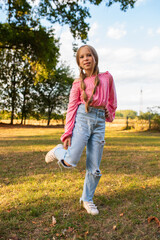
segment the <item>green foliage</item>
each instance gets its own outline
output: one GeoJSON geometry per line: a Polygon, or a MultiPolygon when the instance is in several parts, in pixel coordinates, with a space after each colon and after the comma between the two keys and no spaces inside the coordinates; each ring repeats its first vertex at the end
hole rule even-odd
{"type": "Polygon", "coordinates": [[[116,117],[119,118],[123,118],[130,117],[128,118],[133,119],[137,117],[137,112],[132,110],[118,110],[120,111],[116,111],[116,117]]]}
{"type": "Polygon", "coordinates": [[[1,110],[0,113],[0,119],[2,120],[6,120],[10,119],[11,115],[11,112],[10,112],[6,110],[1,110]]]}
{"type": "Polygon", "coordinates": [[[32,62],[36,61],[45,64],[48,68],[52,68],[56,66],[59,53],[58,42],[54,37],[53,31],[49,31],[47,32],[46,28],[39,26],[37,30],[30,29],[28,26],[23,26],[23,29],[21,26],[17,26],[16,27],[14,23],[9,24],[7,23],[1,24],[0,22],[0,49],[14,49],[20,51],[25,55],[26,55],[30,58],[32,62]]]}
{"type": "Polygon", "coordinates": [[[159,113],[160,107],[160,106],[154,106],[156,107],[148,108],[148,112],[144,113],[141,113],[139,117],[137,118],[147,120],[150,118],[151,119],[157,118],[159,116],[160,118],[160,111],[159,113]]]}
{"type": "Polygon", "coordinates": [[[11,52],[7,50],[1,50],[0,53],[0,60],[1,58],[0,65],[0,88],[1,86],[0,105],[1,109],[12,111],[11,118],[11,123],[13,123],[14,113],[18,108],[20,100],[19,95],[19,91],[21,75],[22,71],[21,64],[21,55],[19,51],[13,51],[11,52]]]}
{"type": "Polygon", "coordinates": [[[122,11],[126,11],[128,8],[129,5],[132,9],[133,8],[135,3],[136,3],[137,0],[108,0],[106,4],[107,6],[111,6],[114,2],[115,3],[119,2],[120,4],[120,8],[122,11]]]}
{"type": "Polygon", "coordinates": [[[156,106],[148,109],[149,111],[145,113],[141,113],[141,115],[137,117],[141,120],[147,120],[152,121],[152,126],[153,124],[155,129],[159,129],[160,131],[160,116],[159,109],[160,111],[160,106],[156,106]]]}
{"type": "Polygon", "coordinates": [[[142,120],[146,120],[150,119],[148,118],[153,119],[154,114],[150,112],[145,112],[147,113],[141,113],[139,117],[138,115],[138,119],[142,120]]]}
{"type": "MultiPolygon", "coordinates": [[[[40,21],[42,18],[47,20],[52,24],[58,23],[61,25],[67,24],[70,28],[70,30],[74,38],[83,40],[87,39],[88,29],[89,31],[89,24],[85,22],[90,16],[89,9],[84,4],[89,3],[96,5],[100,5],[104,0],[97,0],[79,1],[81,0],[73,1],[49,0],[41,0],[36,5],[34,0],[29,1],[25,0],[13,0],[7,1],[3,0],[1,4],[2,9],[8,17],[8,24],[14,24],[14,27],[17,26],[25,29],[27,25],[30,29],[33,28],[37,28],[37,26],[40,26],[40,21]]],[[[129,6],[133,9],[136,0],[108,0],[105,2],[107,7],[111,6],[114,3],[120,3],[120,9],[125,12],[129,6]]]]}
{"type": "Polygon", "coordinates": [[[66,114],[66,112],[63,114],[52,113],[51,118],[55,120],[65,120],[66,114]]]}
{"type": "Polygon", "coordinates": [[[50,70],[39,63],[35,64],[29,61],[31,60],[26,56],[24,56],[21,50],[4,50],[4,49],[0,51],[1,60],[0,63],[0,84],[1,88],[0,93],[0,108],[6,110],[11,111],[11,124],[13,123],[13,119],[17,113],[21,116],[22,123],[27,118],[33,116],[37,119],[40,119],[42,115],[48,117],[48,125],[51,118],[52,111],[59,111],[66,110],[70,88],[73,81],[71,74],[68,67],[62,66],[58,68],[54,68],[54,70],[50,70]]]}
{"type": "Polygon", "coordinates": [[[123,118],[123,116],[124,118],[123,113],[120,112],[122,111],[116,111],[116,116],[115,114],[116,118],[123,118]]]}
{"type": "Polygon", "coordinates": [[[40,115],[46,116],[48,119],[48,125],[49,125],[52,113],[55,112],[60,113],[65,110],[66,110],[68,102],[69,94],[70,90],[73,80],[73,78],[72,78],[68,67],[60,67],[52,71],[48,72],[47,76],[49,77],[45,78],[44,75],[39,76],[41,80],[41,81],[37,82],[35,86],[34,87],[33,100],[34,98],[34,112],[39,113],[40,113],[40,115]]]}

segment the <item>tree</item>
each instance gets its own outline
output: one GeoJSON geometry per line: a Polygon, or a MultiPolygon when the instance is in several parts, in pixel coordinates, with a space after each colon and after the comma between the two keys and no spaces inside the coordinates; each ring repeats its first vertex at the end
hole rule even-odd
{"type": "Polygon", "coordinates": [[[55,70],[48,72],[47,76],[48,77],[42,80],[43,76],[41,76],[41,81],[38,81],[36,85],[35,86],[35,91],[33,95],[34,103],[35,109],[34,107],[34,112],[38,113],[43,116],[47,117],[48,121],[47,125],[49,125],[53,111],[59,113],[67,109],[68,98],[70,90],[73,80],[69,71],[68,67],[61,66],[61,67],[55,69],[55,70]]]}
{"type": "Polygon", "coordinates": [[[32,93],[34,86],[34,81],[35,73],[32,68],[32,66],[29,62],[27,57],[22,57],[24,58],[23,65],[23,70],[21,74],[21,78],[19,90],[21,99],[19,107],[21,112],[21,124],[25,124],[25,120],[27,119],[28,114],[32,111],[33,105],[32,97],[32,93]]]}
{"type": "MultiPolygon", "coordinates": [[[[31,105],[29,95],[30,88],[30,84],[33,84],[33,80],[35,79],[35,75],[38,75],[38,71],[36,67],[38,64],[44,66],[48,69],[56,68],[55,67],[58,61],[59,52],[59,48],[57,46],[57,42],[54,37],[45,32],[45,29],[40,29],[37,33],[38,35],[32,32],[27,35],[24,42],[20,40],[20,38],[19,31],[15,32],[13,30],[8,24],[6,29],[4,25],[0,25],[4,31],[4,34],[13,35],[16,34],[18,35],[18,43],[15,37],[15,44],[12,37],[11,46],[8,41],[7,45],[1,48],[0,55],[1,60],[0,63],[0,76],[1,84],[0,82],[1,92],[1,105],[0,103],[1,108],[11,111],[11,124],[13,124],[14,114],[15,110],[17,111],[21,109],[22,113],[22,123],[24,118],[26,120],[26,115],[31,109],[31,105]],[[33,44],[31,44],[27,39],[32,40],[33,44]],[[38,46],[42,47],[40,51],[38,46]],[[37,37],[34,43],[35,36],[37,37]]],[[[0,35],[1,43],[5,41],[5,35],[2,36],[2,39],[0,35]]]]}
{"type": "Polygon", "coordinates": [[[152,126],[152,128],[155,129],[160,130],[160,106],[156,106],[154,107],[148,108],[148,112],[144,113],[140,113],[142,114],[139,116],[138,115],[138,119],[143,120],[148,120],[149,122],[149,129],[151,129],[151,124],[152,126]],[[152,124],[151,122],[152,120],[152,124]]]}
{"type": "Polygon", "coordinates": [[[0,75],[1,89],[2,87],[0,98],[0,105],[2,109],[6,109],[10,111],[11,111],[11,124],[13,124],[13,122],[15,110],[18,110],[19,102],[19,88],[20,82],[21,62],[20,56],[18,51],[13,51],[11,52],[7,50],[2,50],[4,51],[0,51],[0,60],[1,58],[0,65],[0,75]]]}
{"type": "Polygon", "coordinates": [[[122,115],[121,111],[116,111],[116,116],[115,114],[116,118],[123,118],[123,113],[122,115]]]}
{"type": "Polygon", "coordinates": [[[58,40],[55,39],[53,32],[53,29],[51,32],[51,30],[47,32],[46,28],[39,26],[38,25],[38,30],[33,30],[28,27],[30,26],[16,26],[14,22],[10,24],[6,23],[4,24],[0,24],[0,49],[20,50],[26,54],[30,57],[32,61],[37,62],[37,61],[44,64],[49,68],[56,66],[59,54],[59,51],[58,40]]]}
{"type": "Polygon", "coordinates": [[[126,118],[127,117],[132,119],[136,118],[137,114],[137,112],[132,110],[118,110],[120,111],[116,111],[116,117],[121,117],[126,118]]]}

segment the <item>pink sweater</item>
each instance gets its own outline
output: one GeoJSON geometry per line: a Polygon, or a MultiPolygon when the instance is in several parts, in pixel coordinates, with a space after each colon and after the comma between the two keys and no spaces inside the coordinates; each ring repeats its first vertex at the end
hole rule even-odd
{"type": "MultiPolygon", "coordinates": [[[[111,74],[108,71],[104,73],[100,73],[98,76],[100,80],[100,84],[97,88],[96,92],[93,97],[93,100],[90,106],[103,106],[108,109],[109,113],[109,117],[105,119],[108,123],[113,121],[115,117],[115,113],[117,106],[117,100],[115,87],[113,79],[111,74]]],[[[85,102],[82,97],[82,93],[83,91],[81,88],[81,80],[77,80],[73,82],[72,88],[70,94],[68,108],[66,118],[65,132],[61,137],[61,141],[64,142],[65,138],[72,135],[72,131],[73,131],[76,113],[79,105],[81,104],[85,104],[85,102]]],[[[86,90],[85,91],[89,99],[92,93],[94,86],[94,82],[95,76],[90,76],[92,77],[86,77],[84,81],[86,86],[86,90]]]]}

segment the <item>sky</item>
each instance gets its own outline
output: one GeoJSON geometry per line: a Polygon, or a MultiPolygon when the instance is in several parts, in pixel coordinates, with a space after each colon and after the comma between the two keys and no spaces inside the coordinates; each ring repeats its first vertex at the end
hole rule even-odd
{"type": "MultiPolygon", "coordinates": [[[[146,112],[150,108],[156,106],[160,106],[160,13],[160,0],[138,0],[134,8],[130,9],[130,6],[126,12],[120,11],[120,3],[115,3],[110,7],[105,6],[105,2],[98,6],[90,5],[86,5],[89,7],[91,16],[87,21],[90,25],[90,30],[88,34],[89,39],[87,43],[95,48],[99,57],[99,66],[100,72],[109,71],[112,75],[115,82],[117,94],[118,104],[117,110],[123,110],[128,109],[137,111],[138,113],[141,111],[146,112]]],[[[71,34],[68,26],[61,26],[57,24],[54,24],[56,38],[60,38],[60,61],[69,66],[73,73],[73,77],[77,78],[79,75],[79,70],[75,60],[72,48],[72,44],[74,40],[71,34]]],[[[78,41],[78,47],[84,44],[80,41],[78,41]]],[[[42,21],[42,23],[47,25],[47,23],[42,21]]]]}

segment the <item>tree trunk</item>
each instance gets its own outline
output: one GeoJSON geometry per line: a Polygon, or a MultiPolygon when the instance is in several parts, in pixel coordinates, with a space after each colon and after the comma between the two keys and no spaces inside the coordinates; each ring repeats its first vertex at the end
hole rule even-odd
{"type": "Polygon", "coordinates": [[[21,118],[21,123],[19,124],[23,125],[23,114],[21,118]]]}
{"type": "Polygon", "coordinates": [[[47,126],[49,126],[51,118],[52,109],[53,109],[51,106],[50,100],[48,103],[48,119],[47,126]]]}
{"type": "Polygon", "coordinates": [[[49,108],[48,113],[48,119],[47,126],[49,126],[50,122],[51,112],[49,108]]]}
{"type": "Polygon", "coordinates": [[[47,125],[49,126],[51,118],[51,114],[53,110],[53,109],[52,105],[51,108],[49,103],[48,114],[48,121],[47,125]]]}
{"type": "MultiPolygon", "coordinates": [[[[23,102],[22,111],[21,124],[23,124],[23,120],[25,119],[26,115],[25,111],[26,99],[26,94],[24,89],[24,93],[23,98],[24,96],[23,102]]],[[[24,122],[24,124],[25,124],[25,123],[24,122]]]]}
{"type": "Polygon", "coordinates": [[[11,120],[10,124],[13,125],[14,115],[15,106],[15,102],[16,96],[15,98],[16,92],[16,88],[15,84],[16,86],[15,75],[15,65],[13,65],[13,79],[11,83],[11,97],[12,95],[11,100],[11,120]]]}
{"type": "Polygon", "coordinates": [[[22,113],[22,117],[21,124],[23,124],[23,120],[24,120],[24,124],[25,126],[26,118],[26,99],[27,91],[28,83],[27,85],[28,81],[27,83],[28,79],[26,79],[24,85],[23,100],[22,113]]]}

